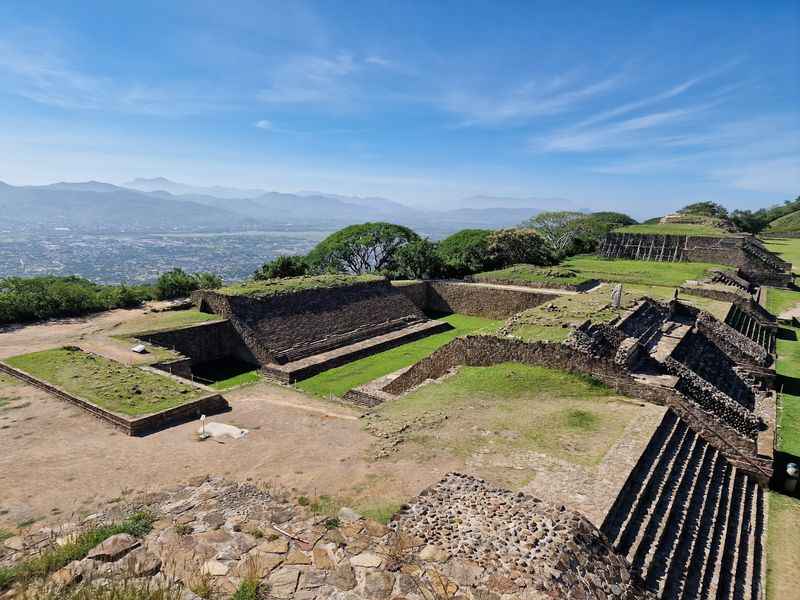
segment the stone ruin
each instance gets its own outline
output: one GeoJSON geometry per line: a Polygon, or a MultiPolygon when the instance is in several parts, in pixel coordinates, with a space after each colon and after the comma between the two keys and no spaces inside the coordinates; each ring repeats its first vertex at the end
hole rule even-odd
{"type": "Polygon", "coordinates": [[[261,581],[270,598],[285,600],[391,600],[534,600],[550,598],[651,600],[625,558],[613,550],[602,533],[578,513],[527,496],[489,487],[484,481],[452,473],[397,513],[388,527],[343,507],[336,517],[315,514],[284,496],[246,483],[235,483],[219,478],[198,478],[189,484],[135,498],[129,503],[57,529],[41,528],[25,536],[8,540],[0,552],[0,565],[15,564],[88,527],[121,520],[134,511],[146,511],[156,518],[151,532],[141,538],[118,533],[90,551],[88,557],[71,562],[51,576],[47,584],[54,593],[76,584],[93,585],[116,578],[147,582],[152,586],[170,586],[184,600],[199,599],[190,589],[202,576],[228,598],[246,577],[261,581]],[[454,535],[463,536],[463,545],[454,535]]]}
{"type": "Polygon", "coordinates": [[[643,234],[635,233],[613,232],[606,235],[599,245],[598,254],[604,258],[667,262],[702,262],[728,265],[737,268],[737,273],[741,278],[758,285],[769,285],[785,287],[792,283],[791,265],[766,248],[761,241],[751,235],[740,234],[723,237],[684,235],[643,234]]]}

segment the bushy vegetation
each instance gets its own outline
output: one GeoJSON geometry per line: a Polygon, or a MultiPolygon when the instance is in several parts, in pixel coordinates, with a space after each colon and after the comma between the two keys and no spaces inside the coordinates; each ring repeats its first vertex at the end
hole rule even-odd
{"type": "Polygon", "coordinates": [[[11,277],[0,279],[0,323],[25,322],[50,318],[71,317],[114,308],[126,308],[139,305],[142,301],[152,297],[152,290],[146,286],[120,286],[100,285],[76,276],[63,277],[49,276],[30,277],[11,277]]]}
{"type": "Polygon", "coordinates": [[[200,289],[214,289],[222,286],[222,279],[218,276],[211,273],[204,272],[194,273],[188,273],[179,268],[176,268],[160,275],[155,286],[155,298],[161,300],[170,299],[187,296],[193,291],[200,289]]]}
{"type": "Polygon", "coordinates": [[[688,215],[694,215],[719,218],[728,218],[728,210],[721,205],[713,202],[706,201],[704,202],[699,202],[688,205],[678,211],[679,214],[688,215]]]}
{"type": "Polygon", "coordinates": [[[732,221],[743,231],[751,233],[758,233],[767,228],[769,224],[778,219],[796,211],[800,210],[800,195],[792,201],[787,200],[782,205],[775,205],[754,211],[746,210],[735,210],[731,215],[732,221]]]}
{"type": "Polygon", "coordinates": [[[497,267],[489,261],[488,250],[489,237],[493,231],[482,229],[466,229],[453,234],[438,243],[437,254],[440,258],[442,271],[447,276],[455,277],[482,271],[497,267]]]}
{"type": "Polygon", "coordinates": [[[175,269],[161,275],[154,285],[101,285],[77,276],[0,277],[0,324],[27,322],[55,318],[74,317],[96,312],[118,308],[132,308],[140,305],[145,301],[156,299],[168,299],[185,296],[195,289],[221,287],[222,281],[218,276],[208,273],[187,273],[180,269],[175,269]]]}
{"type": "Polygon", "coordinates": [[[307,274],[309,270],[309,264],[304,256],[283,255],[278,257],[272,261],[266,263],[259,268],[252,277],[256,280],[264,280],[278,278],[295,277],[307,274]]]}

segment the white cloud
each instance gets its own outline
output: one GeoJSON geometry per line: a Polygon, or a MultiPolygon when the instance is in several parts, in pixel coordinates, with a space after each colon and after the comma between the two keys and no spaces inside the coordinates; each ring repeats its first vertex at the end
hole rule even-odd
{"type": "Polygon", "coordinates": [[[460,91],[446,94],[442,101],[444,108],[449,111],[466,117],[461,126],[482,125],[493,125],[524,120],[539,116],[558,114],[574,108],[583,102],[592,98],[609,92],[619,87],[623,80],[622,76],[618,75],[586,85],[568,87],[573,78],[562,76],[556,77],[544,82],[531,81],[510,91],[490,94],[460,91]]]}
{"type": "Polygon", "coordinates": [[[53,35],[27,31],[21,35],[13,36],[9,34],[0,39],[0,87],[4,92],[26,98],[36,103],[67,109],[100,110],[141,114],[161,115],[198,114],[231,107],[235,105],[198,88],[178,85],[163,86],[147,82],[124,81],[117,78],[92,73],[78,67],[68,59],[69,52],[52,42],[53,35]]]}
{"type": "Polygon", "coordinates": [[[264,102],[279,104],[294,104],[332,102],[343,99],[351,91],[345,80],[360,67],[350,54],[340,54],[331,58],[316,56],[295,57],[274,71],[270,85],[259,92],[258,99],[264,102]]]}
{"type": "Polygon", "coordinates": [[[531,142],[532,148],[558,152],[587,152],[612,149],[628,148],[653,143],[657,141],[647,130],[655,129],[686,120],[713,107],[714,103],[686,108],[656,112],[596,127],[587,127],[575,126],[561,130],[543,138],[534,138],[531,142]]]}
{"type": "Polygon", "coordinates": [[[267,130],[273,130],[273,125],[271,121],[267,120],[260,120],[255,123],[254,122],[254,126],[260,129],[267,130]]]}
{"type": "Polygon", "coordinates": [[[724,168],[715,170],[710,173],[712,177],[732,187],[739,189],[784,195],[793,197],[800,192],[800,155],[766,160],[758,160],[739,165],[735,168],[724,168]]]}

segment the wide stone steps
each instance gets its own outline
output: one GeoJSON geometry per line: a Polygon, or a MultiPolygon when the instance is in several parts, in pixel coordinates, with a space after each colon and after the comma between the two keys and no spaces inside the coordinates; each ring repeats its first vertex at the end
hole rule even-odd
{"type": "Polygon", "coordinates": [[[672,411],[668,411],[617,497],[601,528],[618,552],[628,557],[634,573],[642,579],[647,589],[662,599],[762,600],[763,596],[764,536],[764,493],[755,480],[733,467],[722,454],[690,429],[672,411]]]}

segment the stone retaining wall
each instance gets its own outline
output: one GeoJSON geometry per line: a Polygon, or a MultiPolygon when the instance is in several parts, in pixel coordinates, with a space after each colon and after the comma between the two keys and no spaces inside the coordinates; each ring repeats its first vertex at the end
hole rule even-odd
{"type": "Polygon", "coordinates": [[[743,234],[727,237],[649,234],[626,233],[608,233],[599,246],[598,254],[606,258],[669,262],[702,262],[722,264],[737,267],[742,275],[752,283],[767,285],[787,286],[792,282],[791,265],[765,248],[761,242],[752,236],[743,234]]]}
{"type": "Polygon", "coordinates": [[[201,310],[214,313],[228,319],[260,364],[284,363],[373,337],[425,319],[423,312],[386,281],[358,282],[344,287],[312,289],[266,297],[232,296],[206,290],[194,292],[192,297],[201,310]]]}
{"type": "Polygon", "coordinates": [[[537,292],[535,288],[523,289],[516,287],[483,283],[474,283],[458,281],[431,280],[409,285],[405,283],[396,287],[421,309],[429,312],[456,313],[495,319],[504,319],[520,312],[552,300],[559,295],[545,292],[537,292]]]}
{"type": "Polygon", "coordinates": [[[258,364],[258,362],[239,336],[229,320],[203,323],[165,331],[136,335],[137,339],[173,350],[190,359],[196,364],[232,357],[247,363],[258,364]]]}
{"type": "Polygon", "coordinates": [[[401,394],[432,379],[438,379],[459,366],[484,367],[506,362],[514,362],[537,365],[591,376],[623,395],[670,407],[688,420],[693,429],[711,444],[760,480],[771,477],[771,468],[766,461],[758,462],[756,451],[756,441],[726,425],[712,413],[708,412],[672,387],[641,382],[632,376],[625,367],[611,359],[588,355],[564,344],[553,342],[526,342],[518,339],[471,335],[455,339],[416,364],[384,387],[382,391],[395,395],[401,394]]]}
{"type": "Polygon", "coordinates": [[[32,386],[42,390],[57,398],[68,402],[86,411],[95,417],[110,424],[130,436],[142,436],[176,424],[197,418],[202,414],[210,415],[227,411],[229,406],[226,400],[219,394],[213,393],[169,409],[148,415],[133,417],[128,417],[105,409],[91,402],[73,395],[54,385],[30,375],[5,363],[0,362],[0,371],[19,379],[32,386]]]}

